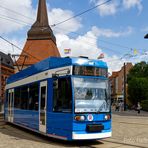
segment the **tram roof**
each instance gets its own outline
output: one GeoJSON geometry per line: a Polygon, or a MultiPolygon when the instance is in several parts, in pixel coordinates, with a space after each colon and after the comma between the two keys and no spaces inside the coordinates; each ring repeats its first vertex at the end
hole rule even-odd
{"type": "Polygon", "coordinates": [[[72,65],[87,66],[93,66],[103,68],[107,68],[107,64],[104,62],[100,60],[96,60],[92,59],[77,57],[79,58],[74,58],[68,57],[64,58],[58,57],[50,57],[37,63],[19,72],[15,74],[10,76],[7,81],[7,84],[20,80],[32,75],[42,72],[46,70],[58,68],[72,65]]]}

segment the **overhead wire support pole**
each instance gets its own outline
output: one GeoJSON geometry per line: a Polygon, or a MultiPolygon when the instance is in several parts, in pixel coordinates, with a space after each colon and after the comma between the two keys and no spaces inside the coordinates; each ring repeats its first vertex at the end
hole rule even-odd
{"type": "Polygon", "coordinates": [[[124,61],[124,111],[126,111],[126,65],[124,61]]]}

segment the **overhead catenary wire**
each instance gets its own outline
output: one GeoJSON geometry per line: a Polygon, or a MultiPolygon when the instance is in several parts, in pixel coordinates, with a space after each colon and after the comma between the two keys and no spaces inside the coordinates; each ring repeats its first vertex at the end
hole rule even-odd
{"type": "MultiPolygon", "coordinates": [[[[98,46],[100,47],[96,48],[96,44],[89,41],[88,42],[89,37],[91,39],[97,39],[94,37],[95,38],[91,37],[87,36],[88,37],[84,36],[82,36],[88,40],[86,41],[82,40],[82,41],[95,48],[96,49],[100,48],[104,49],[108,49],[113,52],[114,52],[118,53],[116,52],[121,53],[121,49],[120,52],[118,49],[118,51],[114,49],[112,49],[109,47],[104,46],[100,45],[98,46]]],[[[134,48],[125,46],[125,45],[118,44],[114,43],[99,39],[96,40],[101,41],[108,43],[108,44],[112,44],[113,45],[121,48],[125,48],[128,49],[128,52],[132,52],[136,49],[134,48]]],[[[73,33],[67,36],[71,36],[72,38],[75,37],[71,35],[74,34],[81,36],[83,35],[75,32],[70,31],[72,32],[69,33],[73,33]]],[[[56,29],[59,29],[59,33],[62,29],[63,28],[58,27],[56,27],[56,29]]],[[[64,29],[62,30],[65,31],[69,31],[65,29],[64,29]]],[[[58,31],[56,30],[55,29],[55,28],[52,29],[55,31],[58,31]]],[[[123,54],[125,55],[129,54],[127,53],[123,54]]],[[[147,52],[147,50],[144,51],[147,52]]],[[[139,48],[138,50],[140,50],[139,48]]]]}
{"type": "Polygon", "coordinates": [[[21,13],[19,13],[13,10],[8,8],[1,5],[0,4],[0,8],[4,9],[11,12],[23,17],[28,18],[26,19],[34,20],[34,19],[25,15],[21,13]]]}
{"type": "MultiPolygon", "coordinates": [[[[113,60],[114,59],[110,60],[105,61],[107,62],[112,62],[122,60],[126,60],[125,55],[125,54],[119,58],[117,58],[113,60]]],[[[6,39],[1,36],[0,37],[2,39],[13,46],[22,51],[22,49],[16,45],[6,39]]],[[[39,61],[41,60],[36,57],[32,55],[25,51],[23,52],[26,53],[28,55],[29,55],[38,61],[39,61]]],[[[127,59],[131,58],[135,58],[136,56],[137,55],[132,55],[127,59]]],[[[143,54],[145,55],[148,55],[148,50],[147,52],[146,50],[147,54],[143,54]]]]}
{"type": "MultiPolygon", "coordinates": [[[[19,22],[13,18],[11,18],[7,17],[9,18],[3,17],[0,16],[0,19],[4,19],[10,21],[11,21],[19,25],[26,25],[31,27],[31,24],[27,24],[27,22],[24,22],[22,24],[20,19],[19,22]]],[[[107,41],[100,39],[97,40],[103,42],[104,42],[108,44],[113,44],[111,45],[117,46],[122,48],[131,49],[131,47],[127,47],[123,45],[114,43],[112,42],[107,41]]],[[[82,35],[81,34],[74,32],[71,31],[70,33],[78,35],[82,35]]],[[[86,38],[95,39],[92,37],[88,37],[86,38]]],[[[58,29],[59,28],[60,30],[63,28],[56,27],[58,29]]],[[[53,30],[55,31],[54,27],[53,30]]],[[[109,49],[108,46],[107,48],[109,49]]],[[[65,30],[64,28],[63,30],[65,30]]]]}
{"type": "MultiPolygon", "coordinates": [[[[113,0],[107,0],[109,1],[105,1],[104,3],[99,4],[95,6],[80,13],[75,15],[72,17],[63,21],[53,25],[55,27],[56,26],[57,28],[57,25],[68,21],[83,14],[88,12],[96,8],[109,2],[113,0]]],[[[103,40],[99,39],[97,40],[110,44],[120,47],[130,49],[131,51],[132,48],[122,45],[118,44],[103,40]]],[[[20,14],[12,10],[7,8],[0,5],[1,8],[2,6],[2,8],[15,13],[19,15],[23,16],[27,18],[30,18],[28,17],[22,14],[20,14]]],[[[110,49],[111,51],[111,49],[107,47],[103,47],[102,45],[102,48],[106,49],[110,49]]],[[[75,32],[70,32],[73,33],[80,35],[81,34],[79,34],[75,32]]],[[[28,24],[28,26],[31,26],[31,24],[28,24]]],[[[15,23],[20,23],[16,21],[15,23]]],[[[27,23],[25,22],[22,23],[26,23],[27,26],[27,23]]],[[[13,20],[14,22],[15,20],[16,19],[13,20]]],[[[31,19],[34,20],[31,18],[29,19],[31,19]]],[[[18,20],[21,21],[23,20],[18,20]]],[[[10,18],[12,19],[14,18],[10,18]]],[[[11,20],[9,20],[11,21],[13,21],[11,20]]]]}
{"type": "MultiPolygon", "coordinates": [[[[122,48],[130,50],[130,51],[136,49],[132,47],[130,47],[126,46],[128,45],[123,45],[121,44],[108,41],[100,39],[99,37],[97,40],[111,45],[122,48]]],[[[91,39],[97,39],[94,37],[95,38],[88,36],[86,37],[81,34],[76,32],[70,31],[70,33],[77,35],[82,36],[88,39],[88,38],[91,39]]],[[[62,30],[67,32],[69,30],[65,29],[59,27],[57,27],[55,28],[59,30],[59,32],[62,30]]],[[[55,32],[58,31],[53,28],[53,29],[55,32]]],[[[140,50],[139,48],[138,50],[140,50]]],[[[88,42],[88,41],[87,40],[87,42],[88,42]]],[[[99,44],[99,46],[100,46],[100,45],[99,44]]],[[[107,46],[107,48],[108,48],[108,47],[107,46]]],[[[145,49],[144,48],[144,50],[145,50],[145,49]]]]}
{"type": "MultiPolygon", "coordinates": [[[[6,39],[1,36],[0,37],[1,38],[13,46],[22,51],[22,49],[16,45],[15,45],[6,39]]],[[[40,61],[41,60],[31,55],[31,54],[28,53],[29,53],[24,51],[24,53],[25,53],[36,59],[36,60],[40,61]]],[[[107,47],[104,47],[104,46],[99,46],[100,48],[103,48],[103,49],[109,49],[111,51],[112,50],[113,51],[113,49],[107,47]]],[[[120,60],[123,59],[125,57],[125,55],[127,55],[127,54],[124,54],[122,57],[117,59],[117,60],[120,60]]],[[[147,51],[145,51],[146,52],[140,55],[145,55],[145,54],[147,51]]],[[[88,44],[88,41],[87,42],[88,45],[90,45],[90,44],[88,44]]],[[[95,47],[95,49],[99,49],[95,47]]],[[[129,58],[133,57],[133,56],[131,56],[129,58]]],[[[92,45],[91,45],[93,47],[92,45]]],[[[14,49],[13,49],[14,50],[14,49]]],[[[129,54],[130,55],[130,54],[129,54]]],[[[147,54],[146,54],[147,55],[147,54]]]]}
{"type": "MultiPolygon", "coordinates": [[[[0,35],[0,38],[8,43],[13,46],[17,48],[17,49],[22,51],[22,49],[16,45],[11,42],[0,35]]],[[[36,57],[25,51],[23,51],[24,53],[30,56],[38,61],[39,61],[41,60],[36,57]]]]}
{"type": "Polygon", "coordinates": [[[0,15],[0,19],[2,19],[13,22],[14,23],[15,23],[20,26],[21,25],[25,25],[23,23],[19,22],[16,21],[5,17],[1,17],[0,15]]]}
{"type": "MultiPolygon", "coordinates": [[[[6,39],[1,36],[0,37],[0,38],[7,42],[18,49],[22,51],[22,49],[16,45],[6,39]]],[[[121,57],[114,60],[110,60],[106,62],[111,62],[121,60],[126,59],[126,56],[127,54],[123,54],[123,56],[121,56],[121,57]]],[[[40,59],[39,59],[25,51],[23,52],[26,53],[28,55],[29,55],[38,61],[40,61],[40,59]]],[[[131,56],[127,58],[130,58],[136,57],[136,55],[132,55],[128,54],[129,55],[131,56]]],[[[101,46],[101,48],[112,50],[110,48],[101,46]]],[[[145,53],[140,55],[148,55],[148,54],[144,54],[147,52],[148,52],[148,51],[145,51],[145,53]]],[[[98,49],[97,47],[96,49],[98,49]]]]}
{"type": "MultiPolygon", "coordinates": [[[[111,1],[113,0],[108,0],[100,4],[96,5],[95,6],[80,13],[75,15],[67,20],[67,21],[78,16],[88,12],[98,7],[110,2],[111,1]]],[[[10,19],[0,17],[0,18],[5,19],[9,21],[11,21],[12,19],[12,21],[21,25],[23,24],[21,22],[26,25],[30,26],[32,25],[28,23],[19,19],[17,19],[10,17],[6,16],[10,19]]],[[[123,48],[129,49],[133,49],[131,47],[127,47],[127,46],[111,42],[100,39],[97,40],[108,44],[109,44],[123,48]]],[[[19,13],[15,11],[0,5],[0,7],[7,10],[17,14],[19,15],[30,19],[33,20],[33,18],[31,18],[22,14],[19,13]]],[[[74,34],[80,35],[81,34],[74,32],[70,32],[74,34]]],[[[57,24],[54,25],[50,25],[51,27],[56,26],[57,29],[57,24]]],[[[89,37],[87,38],[91,38],[93,37],[89,37]]],[[[62,22],[64,23],[63,20],[62,22]]]]}
{"type": "MultiPolygon", "coordinates": [[[[13,22],[18,24],[21,25],[23,25],[19,22],[15,21],[15,20],[16,19],[12,20],[8,18],[2,18],[8,20],[9,21],[13,21],[13,22]]],[[[105,47],[100,45],[99,47],[103,48],[104,49],[110,49],[108,50],[113,51],[118,52],[108,47],[105,47]]],[[[74,32],[70,32],[77,35],[81,35],[81,34],[74,32]]],[[[94,45],[92,44],[94,43],[91,43],[87,41],[86,43],[89,45],[92,45],[90,44],[94,45]]],[[[115,46],[119,46],[114,43],[108,43],[110,44],[114,44],[115,46]]],[[[86,37],[88,38],[95,39],[91,37],[90,37],[86,37]]],[[[29,23],[28,26],[31,26],[29,23]]],[[[103,42],[107,42],[109,41],[105,41],[103,42]]],[[[99,39],[98,39],[99,41],[101,40],[99,39]]],[[[120,46],[122,46],[121,44],[120,46]]],[[[0,18],[1,18],[1,17],[0,16],[0,18]]],[[[56,28],[57,28],[57,27],[56,26],[56,28]]],[[[54,28],[53,29],[54,31],[54,28]]],[[[60,30],[61,30],[61,29],[60,28],[60,30]]],[[[64,28],[64,30],[65,30],[65,29],[64,28]]],[[[95,46],[95,48],[96,48],[96,47],[95,46]]],[[[97,47],[97,49],[98,49],[98,48],[97,47]]],[[[129,49],[129,48],[128,47],[128,49],[129,49]]],[[[120,51],[120,53],[121,53],[121,52],[120,51]]],[[[92,47],[93,47],[93,46],[92,46],[92,47]]]]}
{"type": "MultiPolygon", "coordinates": [[[[95,47],[97,46],[93,43],[89,41],[88,40],[89,36],[88,39],[86,36],[86,40],[82,40],[83,43],[85,43],[90,46],[94,48],[92,49],[97,49],[99,52],[99,48],[106,49],[110,50],[110,51],[118,53],[117,52],[120,54],[121,54],[121,51],[114,51],[116,50],[109,48],[111,47],[107,47],[99,45],[99,47],[95,47]]],[[[72,38],[72,35],[68,35],[71,36],[72,38]]]]}
{"type": "MultiPolygon", "coordinates": [[[[132,47],[128,47],[124,45],[118,44],[117,43],[114,43],[109,41],[103,40],[102,39],[97,39],[98,41],[104,42],[108,44],[110,44],[113,45],[117,47],[117,46],[121,48],[125,48],[125,49],[131,50],[131,49],[134,49],[132,47]]],[[[82,34],[76,32],[70,31],[70,33],[75,34],[80,36],[82,36],[82,34]]],[[[62,30],[64,31],[68,31],[68,30],[59,27],[56,27],[56,29],[59,29],[60,31],[59,32],[62,30]]],[[[89,38],[89,39],[96,39],[97,38],[89,37],[89,36],[85,37],[86,38],[88,39],[89,38]]],[[[55,31],[56,31],[54,28],[53,29],[55,31]]],[[[83,36],[84,37],[84,36],[83,36]]],[[[88,42],[88,41],[87,42],[88,42]]]]}
{"type": "MultiPolygon", "coordinates": [[[[128,52],[128,53],[123,54],[122,56],[113,60],[109,60],[109,61],[107,59],[107,62],[119,61],[120,60],[126,60],[128,58],[129,59],[130,58],[134,58],[138,55],[134,55],[128,52]]],[[[94,44],[91,43],[90,45],[90,42],[88,40],[86,41],[83,40],[83,42],[85,42],[90,46],[95,47],[92,49],[100,49],[96,47],[94,46],[96,45],[92,46],[94,44]]],[[[114,50],[108,47],[106,47],[99,45],[99,47],[103,49],[107,49],[114,52],[114,50]]],[[[148,51],[147,51],[145,51],[145,53],[144,53],[139,54],[142,55],[146,55],[144,54],[147,52],[148,52],[148,51]]],[[[119,53],[121,53],[120,51],[119,53]]],[[[86,38],[87,38],[87,37],[86,36],[86,38]]],[[[129,49],[129,48],[128,47],[128,49],[129,49]]],[[[130,51],[131,53],[131,50],[130,51]]],[[[116,52],[117,52],[117,51],[116,50],[116,52]]],[[[148,55],[148,54],[147,54],[147,55],[148,55]]]]}
{"type": "Polygon", "coordinates": [[[12,21],[21,25],[25,25],[30,26],[32,25],[30,24],[29,23],[22,20],[11,17],[8,17],[10,16],[0,14],[0,18],[10,20],[11,21],[12,19],[12,21]]]}
{"type": "Polygon", "coordinates": [[[82,15],[94,9],[96,9],[96,8],[106,4],[112,1],[113,0],[108,0],[104,2],[94,6],[95,7],[90,8],[79,13],[75,15],[74,16],[64,20],[55,24],[54,24],[50,26],[54,26],[53,27],[64,23],[70,20],[82,15]]]}

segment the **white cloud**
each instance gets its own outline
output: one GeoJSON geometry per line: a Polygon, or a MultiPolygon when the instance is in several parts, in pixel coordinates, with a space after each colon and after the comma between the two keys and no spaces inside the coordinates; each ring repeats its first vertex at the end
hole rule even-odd
{"type": "Polygon", "coordinates": [[[94,26],[93,28],[92,26],[92,29],[93,33],[97,35],[98,36],[104,36],[109,38],[112,37],[117,37],[130,35],[133,31],[133,29],[134,28],[130,27],[127,28],[123,31],[116,32],[110,29],[98,28],[94,26]]]}
{"type": "MultiPolygon", "coordinates": [[[[137,7],[139,11],[139,13],[141,12],[143,8],[142,4],[142,0],[119,0],[121,1],[117,0],[113,0],[115,1],[112,1],[108,3],[102,5],[98,7],[98,9],[100,16],[114,15],[118,12],[121,11],[121,8],[122,6],[124,11],[125,10],[137,7]],[[119,8],[120,6],[120,9],[117,8],[119,8]]],[[[107,1],[103,0],[90,0],[90,3],[95,3],[93,4],[97,5],[101,4],[107,1]]]]}
{"type": "MultiPolygon", "coordinates": [[[[71,32],[77,31],[78,29],[82,27],[81,21],[80,18],[74,18],[69,21],[58,26],[53,28],[56,32],[57,44],[59,49],[62,56],[68,56],[64,54],[64,49],[67,48],[71,48],[71,54],[70,56],[87,56],[92,59],[96,59],[100,53],[105,52],[100,48],[98,47],[97,42],[97,38],[101,36],[108,37],[117,37],[129,35],[129,34],[133,32],[131,27],[126,28],[125,30],[119,31],[114,31],[110,29],[99,28],[94,26],[90,31],[83,35],[79,35],[78,37],[74,39],[69,37],[67,34],[71,32]]],[[[36,18],[35,12],[31,5],[31,0],[25,0],[23,3],[19,0],[15,0],[11,1],[5,0],[2,5],[6,5],[8,9],[9,8],[26,15],[27,16],[31,17],[36,18]]],[[[67,10],[63,10],[59,8],[55,9],[55,8],[48,12],[49,18],[49,23],[51,24],[55,24],[73,16],[74,16],[74,12],[67,10]]],[[[121,66],[123,63],[116,55],[112,56],[110,56],[105,53],[105,57],[107,58],[103,59],[109,62],[108,63],[110,71],[115,70],[119,70],[121,66]]],[[[8,33],[22,28],[26,25],[18,25],[14,23],[13,22],[10,26],[10,22],[5,20],[1,20],[1,24],[0,33],[4,33],[4,32],[8,33]]],[[[19,50],[14,47],[14,52],[11,45],[6,43],[0,39],[0,50],[7,54],[8,53],[16,54],[20,54],[21,50],[19,50]]],[[[15,44],[19,46],[21,45],[21,48],[23,48],[24,43],[27,39],[11,39],[9,38],[8,40],[15,44]]],[[[14,18],[14,17],[18,19],[22,19],[22,17],[10,12],[3,9],[0,9],[0,13],[7,15],[14,18]]],[[[112,14],[116,12],[117,11],[112,9],[107,6],[104,8],[104,14],[107,15],[108,11],[112,14]],[[105,11],[107,10],[108,10],[106,13],[105,11]]],[[[30,21],[31,25],[33,23],[32,20],[28,20],[27,18],[22,21],[30,21]]]]}
{"type": "MultiPolygon", "coordinates": [[[[13,1],[8,0],[5,0],[1,1],[0,14],[1,14],[0,21],[1,22],[0,33],[3,34],[9,33],[20,30],[21,29],[27,25],[29,25],[31,26],[36,18],[36,11],[32,6],[32,0],[24,0],[23,2],[19,0],[11,0],[13,1]],[[24,17],[24,15],[26,16],[28,17],[24,17]],[[5,8],[2,8],[3,7],[5,8]]],[[[74,14],[72,11],[68,10],[64,10],[60,8],[53,8],[55,9],[51,9],[51,11],[48,11],[49,20],[49,24],[52,25],[52,24],[56,24],[66,19],[70,18],[74,16],[74,14]]],[[[68,33],[72,31],[77,31],[83,25],[79,22],[81,21],[79,17],[70,20],[58,26],[61,28],[55,27],[53,28],[58,32],[67,34],[68,33]]],[[[47,6],[50,8],[49,3],[47,6]]]]}
{"type": "Polygon", "coordinates": [[[137,7],[139,11],[140,12],[141,12],[143,8],[142,4],[142,0],[123,0],[123,6],[127,9],[134,8],[132,7],[137,7]]]}
{"type": "Polygon", "coordinates": [[[97,43],[97,37],[92,33],[94,32],[90,31],[83,36],[79,36],[78,38],[74,39],[69,38],[67,35],[57,34],[56,36],[57,40],[57,44],[61,55],[62,57],[69,56],[76,57],[81,56],[85,56],[91,59],[97,59],[98,56],[102,53],[104,53],[105,57],[103,60],[103,61],[107,62],[107,64],[109,68],[109,72],[112,73],[112,71],[116,71],[120,70],[121,66],[123,65],[124,61],[127,61],[124,59],[122,60],[116,55],[111,56],[104,52],[103,49],[102,49],[98,47],[96,41],[97,43]],[[69,48],[71,49],[71,53],[67,55],[68,54],[64,54],[64,49],[68,49],[66,48],[70,49],[69,48]]]}
{"type": "Polygon", "coordinates": [[[31,2],[33,1],[29,0],[24,0],[23,2],[19,0],[11,0],[13,1],[8,0],[4,0],[0,2],[2,7],[0,7],[0,12],[1,16],[0,20],[1,24],[0,31],[1,34],[8,33],[15,31],[19,30],[17,29],[21,29],[28,24],[32,24],[33,20],[25,17],[23,15],[28,16],[31,18],[34,18],[35,12],[33,8],[32,7],[31,2]],[[18,15],[21,14],[23,14],[22,15],[18,15]],[[15,13],[16,11],[17,13],[15,13]],[[18,12],[19,14],[17,14],[18,12]]]}
{"type": "MultiPolygon", "coordinates": [[[[117,8],[118,4],[117,1],[112,1],[114,2],[110,2],[100,6],[98,8],[100,15],[100,16],[113,15],[117,12],[117,8]]],[[[96,4],[97,5],[101,4],[106,1],[104,0],[98,0],[96,4]]]]}
{"type": "Polygon", "coordinates": [[[97,47],[97,42],[96,44],[97,40],[96,37],[91,33],[93,32],[89,32],[87,33],[83,36],[79,36],[75,39],[72,39],[67,36],[68,35],[57,34],[56,37],[58,42],[57,43],[59,50],[62,56],[72,56],[76,57],[81,56],[86,56],[92,59],[96,59],[98,56],[100,52],[101,54],[102,50],[97,47]],[[64,49],[66,49],[69,48],[71,49],[71,54],[69,55],[65,55],[64,53],[64,49]]]}
{"type": "Polygon", "coordinates": [[[97,41],[98,37],[102,36],[109,37],[115,37],[124,36],[130,34],[132,30],[132,28],[128,27],[125,31],[115,32],[110,29],[97,28],[96,26],[93,26],[92,29],[85,34],[84,35],[80,35],[76,38],[75,39],[71,38],[67,35],[61,34],[56,34],[57,42],[58,47],[62,57],[68,56],[72,56],[76,57],[81,56],[86,56],[90,58],[91,59],[97,59],[98,56],[102,53],[106,54],[105,55],[105,58],[102,60],[106,61],[109,67],[109,72],[121,70],[120,69],[123,64],[125,60],[126,61],[129,59],[125,59],[125,58],[121,60],[120,57],[118,57],[114,52],[112,56],[105,53],[103,49],[99,48],[98,44],[97,46],[97,41]],[[64,49],[66,49],[69,48],[71,49],[71,54],[67,55],[64,54],[64,49]]]}
{"type": "Polygon", "coordinates": [[[20,39],[20,40],[15,38],[11,39],[10,38],[6,40],[8,40],[8,41],[21,48],[19,49],[14,46],[13,46],[7,42],[1,39],[0,40],[0,51],[6,54],[10,53],[11,54],[20,54],[22,50],[20,49],[23,49],[24,44],[25,40],[26,39],[20,39]]]}
{"type": "Polygon", "coordinates": [[[148,50],[140,53],[139,53],[136,55],[128,59],[126,57],[126,61],[129,61],[135,64],[136,63],[140,63],[138,62],[144,61],[148,62],[148,50]]]}
{"type": "Polygon", "coordinates": [[[144,61],[148,62],[148,51],[144,51],[146,52],[140,53],[139,54],[135,56],[131,56],[127,57],[129,56],[122,58],[122,59],[115,55],[111,56],[106,55],[104,59],[104,61],[106,61],[108,65],[109,69],[109,71],[110,73],[114,71],[119,71],[123,65],[124,63],[128,63],[129,62],[133,64],[133,65],[142,61],[144,61]]]}
{"type": "MultiPolygon", "coordinates": [[[[74,13],[73,12],[69,10],[64,10],[59,8],[56,8],[52,9],[52,10],[48,12],[49,20],[50,25],[53,25],[63,21],[70,18],[74,16],[74,13]]],[[[55,32],[67,34],[71,32],[77,31],[78,29],[82,27],[82,24],[79,22],[81,21],[80,18],[76,18],[72,19],[64,23],[60,24],[56,27],[56,26],[52,28],[56,31],[55,32]]]]}
{"type": "Polygon", "coordinates": [[[74,57],[82,56],[86,56],[92,59],[92,58],[95,59],[98,57],[99,53],[100,53],[103,51],[97,47],[97,35],[92,32],[92,30],[83,35],[79,35],[76,39],[73,39],[66,35],[60,34],[56,34],[57,42],[58,47],[62,56],[68,56],[64,54],[64,49],[70,48],[71,50],[71,55],[69,56],[76,56],[74,57]]]}
{"type": "Polygon", "coordinates": [[[122,59],[122,60],[116,55],[111,56],[107,55],[106,54],[104,59],[103,59],[106,63],[107,61],[107,64],[109,68],[109,73],[112,73],[114,71],[119,71],[123,65],[125,60],[126,59],[122,59]]]}

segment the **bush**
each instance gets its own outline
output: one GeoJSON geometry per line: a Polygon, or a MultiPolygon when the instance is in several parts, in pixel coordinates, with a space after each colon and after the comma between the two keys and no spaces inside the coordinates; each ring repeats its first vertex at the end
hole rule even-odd
{"type": "Polygon", "coordinates": [[[141,101],[142,110],[147,111],[148,111],[148,100],[145,100],[141,101]]]}

